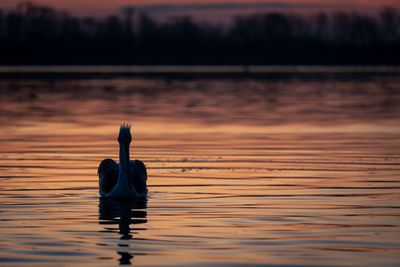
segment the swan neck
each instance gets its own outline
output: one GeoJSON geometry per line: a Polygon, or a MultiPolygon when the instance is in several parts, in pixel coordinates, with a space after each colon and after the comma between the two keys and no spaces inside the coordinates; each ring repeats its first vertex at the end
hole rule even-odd
{"type": "Polygon", "coordinates": [[[130,160],[129,155],[129,143],[121,143],[123,142],[119,143],[120,147],[119,156],[120,163],[119,170],[119,180],[121,180],[120,178],[125,178],[125,180],[127,180],[129,169],[130,163],[129,165],[130,160]]]}

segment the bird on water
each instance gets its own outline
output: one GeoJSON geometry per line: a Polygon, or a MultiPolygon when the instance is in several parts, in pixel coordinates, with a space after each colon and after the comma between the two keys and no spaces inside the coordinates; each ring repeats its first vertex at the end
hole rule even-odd
{"type": "Polygon", "coordinates": [[[119,146],[119,165],[113,159],[104,159],[100,164],[98,169],[99,183],[99,192],[101,197],[145,198],[147,195],[147,173],[146,168],[142,161],[138,160],[130,161],[129,152],[129,147],[132,140],[132,137],[130,132],[131,126],[125,123],[121,125],[118,138],[119,146]]]}

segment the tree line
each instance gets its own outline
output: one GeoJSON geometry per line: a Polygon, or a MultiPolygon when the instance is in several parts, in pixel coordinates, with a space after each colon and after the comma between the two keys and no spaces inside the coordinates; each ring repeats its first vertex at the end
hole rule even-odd
{"type": "Polygon", "coordinates": [[[189,16],[175,17],[161,22],[131,7],[122,8],[120,14],[102,18],[86,17],[84,18],[73,16],[65,12],[27,2],[18,4],[14,9],[8,11],[0,10],[0,64],[358,64],[400,64],[400,11],[391,7],[383,7],[375,16],[350,11],[346,12],[317,13],[304,15],[289,13],[271,12],[233,17],[229,25],[221,25],[198,22],[189,16]]]}

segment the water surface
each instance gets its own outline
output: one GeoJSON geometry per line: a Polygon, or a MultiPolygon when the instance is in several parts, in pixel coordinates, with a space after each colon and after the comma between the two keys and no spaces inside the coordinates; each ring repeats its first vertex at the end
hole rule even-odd
{"type": "Polygon", "coordinates": [[[12,77],[2,76],[0,82],[0,264],[6,266],[102,265],[107,266],[120,264],[186,266],[314,265],[319,266],[399,266],[400,259],[400,76],[396,74],[350,74],[343,75],[321,74],[274,75],[258,76],[188,77],[112,75],[105,77],[12,77]],[[119,125],[123,120],[134,124],[131,157],[143,160],[148,168],[149,198],[145,201],[116,201],[99,199],[96,173],[99,162],[106,157],[117,159],[118,151],[117,137],[119,125]]]}

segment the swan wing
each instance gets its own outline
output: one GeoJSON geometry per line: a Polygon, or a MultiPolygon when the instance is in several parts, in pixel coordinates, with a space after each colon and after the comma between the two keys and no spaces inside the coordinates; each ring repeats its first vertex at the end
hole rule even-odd
{"type": "Polygon", "coordinates": [[[147,194],[147,172],[146,167],[142,161],[138,160],[132,160],[134,161],[130,161],[130,179],[131,183],[140,197],[144,196],[144,198],[147,194]]]}
{"type": "Polygon", "coordinates": [[[98,168],[99,184],[99,191],[101,196],[105,196],[105,194],[111,191],[117,183],[118,179],[118,174],[119,172],[118,165],[114,160],[110,159],[104,159],[100,164],[98,168]]]}

